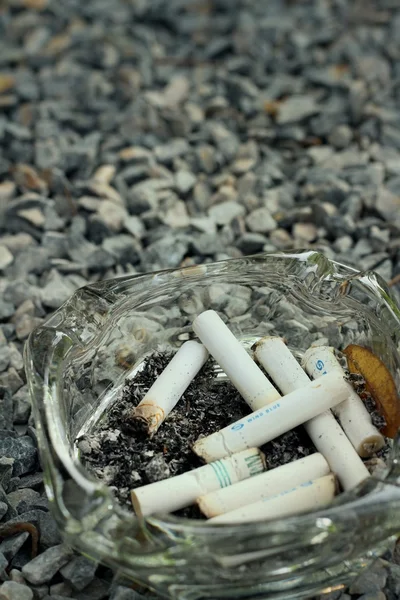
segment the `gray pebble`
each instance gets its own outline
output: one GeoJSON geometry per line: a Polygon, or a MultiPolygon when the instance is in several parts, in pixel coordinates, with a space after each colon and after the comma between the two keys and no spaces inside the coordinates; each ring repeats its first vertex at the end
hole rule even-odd
{"type": "Polygon", "coordinates": [[[0,520],[2,519],[7,512],[8,508],[7,504],[1,501],[0,502],[0,520]]]}
{"type": "Polygon", "coordinates": [[[22,386],[13,396],[13,422],[16,424],[24,424],[28,423],[29,417],[31,413],[31,405],[29,391],[27,386],[22,386]]]}
{"type": "Polygon", "coordinates": [[[238,239],[236,243],[239,249],[245,254],[253,254],[261,251],[266,243],[267,241],[266,237],[259,233],[245,233],[238,239]]]}
{"type": "Polygon", "coordinates": [[[92,580],[92,582],[81,591],[75,593],[74,595],[77,600],[101,600],[107,596],[109,592],[109,584],[105,581],[97,577],[92,580]]]}
{"type": "Polygon", "coordinates": [[[144,261],[146,265],[157,265],[161,268],[172,268],[180,264],[180,263],[188,251],[189,245],[189,241],[187,238],[179,237],[172,237],[170,235],[162,239],[149,245],[144,252],[144,261]]]}
{"type": "Polygon", "coordinates": [[[14,367],[10,367],[7,371],[0,376],[0,385],[8,388],[11,392],[13,394],[21,388],[24,384],[24,382],[14,367]]]}
{"type": "Polygon", "coordinates": [[[376,201],[376,209],[387,221],[392,223],[395,225],[400,226],[400,220],[399,211],[400,203],[399,196],[391,192],[386,188],[383,187],[379,190],[376,201]]]}
{"type": "Polygon", "coordinates": [[[74,290],[74,286],[70,285],[67,278],[61,276],[57,270],[53,269],[50,272],[46,283],[41,291],[41,299],[44,306],[55,309],[60,307],[70,297],[74,290]]]}
{"type": "Polygon", "coordinates": [[[5,371],[9,365],[10,361],[10,351],[9,346],[5,345],[1,346],[0,347],[0,372],[5,371]]]}
{"type": "Polygon", "coordinates": [[[308,243],[313,241],[316,239],[318,234],[317,229],[314,224],[310,223],[296,223],[293,228],[293,237],[301,242],[308,243]]]}
{"type": "Polygon", "coordinates": [[[110,596],[110,600],[142,600],[144,597],[133,589],[118,585],[115,587],[110,596]]]}
{"type": "MultiPolygon", "coordinates": [[[[14,462],[15,459],[2,456],[0,458],[0,485],[8,492],[8,486],[11,480],[14,462]]],[[[2,438],[6,438],[10,436],[10,435],[14,433],[9,430],[2,430],[3,433],[2,438]]]]}
{"type": "Polygon", "coordinates": [[[363,270],[370,270],[375,268],[383,262],[389,257],[385,251],[381,253],[373,253],[363,257],[359,261],[360,268],[363,270]]]}
{"type": "Polygon", "coordinates": [[[124,219],[124,228],[132,235],[137,239],[141,239],[145,234],[145,228],[141,220],[136,216],[130,216],[124,219]]]}
{"type": "Polygon", "coordinates": [[[280,125],[284,125],[301,121],[312,116],[319,112],[318,105],[312,97],[307,95],[293,95],[286,100],[279,106],[277,118],[277,123],[280,125]]]}
{"type": "Polygon", "coordinates": [[[244,314],[248,310],[249,304],[247,300],[242,298],[231,297],[224,308],[225,313],[230,319],[244,314]]]}
{"type": "Polygon", "coordinates": [[[15,306],[10,302],[7,302],[2,299],[0,299],[0,321],[6,320],[7,319],[12,316],[15,310],[15,306]]]}
{"type": "Polygon", "coordinates": [[[11,569],[9,576],[10,580],[20,584],[24,585],[27,583],[26,582],[22,575],[20,571],[16,569],[11,569]]]}
{"type": "Polygon", "coordinates": [[[337,149],[343,149],[347,147],[350,143],[352,141],[353,135],[352,131],[349,126],[345,125],[339,125],[334,128],[330,134],[328,139],[329,143],[337,149]]]}
{"type": "Polygon", "coordinates": [[[16,371],[21,372],[24,367],[23,358],[15,343],[11,343],[9,344],[10,356],[10,364],[16,371]]]}
{"type": "Polygon", "coordinates": [[[7,496],[7,500],[10,506],[12,506],[16,511],[19,514],[26,512],[31,508],[36,508],[38,499],[40,498],[40,494],[37,492],[28,488],[22,488],[8,494],[7,496]]]}
{"type": "Polygon", "coordinates": [[[49,548],[53,547],[58,544],[61,544],[62,541],[59,529],[54,519],[50,513],[41,510],[37,510],[36,515],[38,519],[38,523],[41,535],[40,539],[40,543],[42,548],[49,548]]]}
{"type": "Polygon", "coordinates": [[[376,563],[372,568],[365,569],[362,573],[350,587],[350,594],[368,594],[381,592],[385,586],[388,574],[385,568],[376,563]]]}
{"type": "Polygon", "coordinates": [[[0,270],[4,270],[7,267],[12,263],[14,259],[13,254],[9,251],[7,247],[3,245],[0,245],[0,270]]]}
{"type": "Polygon", "coordinates": [[[73,594],[73,590],[71,586],[67,583],[64,581],[65,582],[61,582],[51,585],[48,591],[50,592],[51,597],[55,597],[53,596],[60,597],[71,598],[73,594]]]}
{"type": "Polygon", "coordinates": [[[135,265],[139,263],[140,259],[140,248],[136,240],[132,237],[121,233],[120,235],[107,238],[103,243],[103,247],[106,252],[117,259],[119,264],[128,264],[135,265]]]}
{"type": "Polygon", "coordinates": [[[232,201],[228,201],[217,204],[211,207],[208,212],[210,218],[214,220],[217,225],[225,225],[230,223],[235,218],[243,215],[245,211],[244,207],[237,202],[232,201]]]}
{"type": "Polygon", "coordinates": [[[0,552],[0,582],[9,580],[9,577],[7,572],[8,562],[9,562],[4,555],[0,552]]]}
{"type": "MultiPolygon", "coordinates": [[[[11,393],[5,386],[0,386],[0,430],[12,430],[12,419],[13,403],[11,393]]],[[[0,462],[5,455],[2,453],[0,453],[0,462]]]]}
{"type": "Polygon", "coordinates": [[[267,208],[260,208],[251,212],[246,218],[246,223],[251,232],[262,233],[268,233],[272,231],[277,228],[277,224],[271,215],[267,208]]]}
{"type": "Polygon", "coordinates": [[[79,591],[83,590],[93,579],[97,567],[97,563],[83,556],[76,556],[61,569],[60,572],[65,581],[75,589],[79,591]]]}
{"type": "Polygon", "coordinates": [[[35,585],[38,585],[49,582],[58,571],[69,561],[72,556],[72,551],[67,547],[63,545],[60,545],[49,548],[25,565],[22,570],[22,573],[26,580],[35,585]]]}
{"type": "Polygon", "coordinates": [[[28,586],[22,585],[13,581],[5,581],[0,587],[0,600],[33,600],[33,592],[28,586]]]}
{"type": "Polygon", "coordinates": [[[7,538],[0,543],[0,551],[6,558],[10,563],[17,553],[22,547],[26,541],[29,537],[29,532],[24,532],[7,538]]]}
{"type": "Polygon", "coordinates": [[[175,179],[177,191],[181,194],[185,195],[192,190],[197,180],[196,176],[189,171],[181,170],[176,173],[175,179]]]}
{"type": "Polygon", "coordinates": [[[216,171],[218,163],[216,153],[214,148],[210,145],[205,144],[196,148],[196,153],[199,166],[200,170],[208,174],[212,174],[216,171]]]}
{"type": "Polygon", "coordinates": [[[179,157],[184,156],[189,152],[189,145],[185,139],[175,139],[166,144],[155,147],[154,153],[157,161],[163,164],[167,164],[171,163],[174,159],[179,157]]]}
{"type": "Polygon", "coordinates": [[[392,279],[393,273],[393,265],[391,260],[389,259],[386,260],[380,264],[374,267],[374,271],[380,275],[385,281],[388,281],[392,279]]]}
{"type": "Polygon", "coordinates": [[[42,600],[42,599],[47,597],[48,599],[49,590],[49,586],[47,585],[39,585],[37,586],[31,586],[32,591],[34,592],[34,596],[35,600],[42,600]]]}
{"type": "Polygon", "coordinates": [[[23,477],[20,477],[19,485],[18,486],[19,488],[23,488],[25,487],[34,489],[39,488],[41,488],[43,483],[43,473],[39,472],[35,472],[37,473],[30,474],[23,477]]]}
{"type": "Polygon", "coordinates": [[[13,476],[20,476],[33,470],[37,462],[37,450],[32,444],[30,438],[24,437],[16,439],[9,437],[8,438],[0,439],[0,456],[14,459],[13,468],[13,476]]]}

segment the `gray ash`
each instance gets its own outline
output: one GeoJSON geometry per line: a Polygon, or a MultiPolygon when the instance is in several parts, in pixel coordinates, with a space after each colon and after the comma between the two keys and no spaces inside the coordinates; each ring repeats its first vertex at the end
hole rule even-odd
{"type": "Polygon", "coordinates": [[[392,447],[390,438],[385,438],[386,443],[384,447],[376,452],[376,456],[381,459],[387,464],[388,464],[392,450],[392,447]]]}
{"type": "MultiPolygon", "coordinates": [[[[200,435],[208,435],[249,414],[249,407],[230,382],[216,382],[211,358],[188,388],[180,401],[160,428],[155,436],[150,439],[144,432],[132,424],[128,416],[172,358],[168,353],[157,353],[146,359],[144,367],[133,380],[127,380],[120,396],[97,431],[80,439],[79,444],[82,459],[97,477],[112,488],[117,499],[124,505],[131,507],[129,495],[130,490],[140,486],[188,471],[203,464],[191,448],[200,435]]],[[[297,428],[282,435],[261,447],[267,457],[268,467],[272,468],[303,457],[316,451],[302,428],[297,428]]],[[[202,518],[196,507],[189,507],[176,514],[192,518],[202,518]]]]}
{"type": "Polygon", "coordinates": [[[215,383],[212,362],[208,361],[154,437],[150,438],[131,422],[129,415],[171,359],[171,354],[153,354],[146,360],[143,370],[138,373],[134,380],[127,381],[119,398],[98,430],[79,441],[82,458],[98,477],[113,487],[116,496],[121,503],[130,505],[129,490],[171,476],[177,475],[202,465],[200,459],[192,452],[191,447],[200,435],[208,435],[247,414],[249,410],[243,399],[229,383],[215,383]]]}
{"type": "Polygon", "coordinates": [[[299,427],[285,433],[271,441],[261,447],[262,451],[266,454],[268,469],[271,469],[304,457],[317,451],[302,427],[299,427]]]}

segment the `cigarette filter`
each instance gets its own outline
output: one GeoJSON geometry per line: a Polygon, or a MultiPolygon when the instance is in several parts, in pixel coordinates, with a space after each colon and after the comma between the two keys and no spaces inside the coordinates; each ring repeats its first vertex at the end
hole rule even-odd
{"type": "Polygon", "coordinates": [[[336,490],[336,482],[334,474],[330,474],[312,481],[307,481],[295,487],[292,487],[276,495],[248,505],[233,511],[208,520],[207,523],[212,524],[226,524],[245,523],[263,520],[269,520],[296,515],[306,512],[319,509],[330,503],[334,498],[336,490]]]}
{"type": "Polygon", "coordinates": [[[179,349],[170,362],[154,383],[141,401],[133,411],[132,418],[143,421],[149,434],[152,435],[156,432],[162,423],[175,406],[191,382],[205,363],[208,357],[208,352],[204,346],[195,341],[186,341],[179,349]]]}
{"type": "MultiPolygon", "coordinates": [[[[344,430],[347,436],[358,453],[362,457],[369,457],[379,450],[385,445],[385,438],[372,423],[370,415],[364,404],[354,389],[349,394],[348,399],[335,407],[334,411],[337,415],[344,430]]],[[[313,379],[317,379],[322,376],[335,370],[339,371],[344,374],[344,372],[334,353],[334,347],[311,347],[304,355],[302,363],[306,371],[313,379]]]]}
{"type": "Polygon", "coordinates": [[[170,513],[190,505],[194,503],[198,497],[213,491],[230,486],[235,483],[263,472],[266,467],[264,454],[257,448],[251,448],[225,459],[216,461],[180,475],[143,486],[131,491],[131,498],[136,514],[146,516],[156,513],[170,513]]]}
{"type": "Polygon", "coordinates": [[[334,372],[317,381],[310,382],[305,386],[254,412],[231,424],[219,431],[196,441],[193,448],[195,452],[207,462],[220,459],[250,447],[258,447],[323,412],[346,399],[349,392],[349,385],[340,373],[334,372]]]}
{"type": "Polygon", "coordinates": [[[197,502],[202,512],[209,518],[235,510],[241,507],[275,495],[309,481],[330,474],[330,469],[328,463],[320,453],[316,453],[307,457],[294,461],[260,474],[245,481],[239,482],[233,485],[207,494],[198,498],[197,502]]]}
{"type": "MultiPolygon", "coordinates": [[[[368,471],[352,445],[330,410],[320,414],[304,424],[306,430],[316,448],[326,459],[332,472],[336,474],[344,490],[352,488],[369,476],[368,471]]],[[[265,337],[257,343],[255,350],[256,357],[283,393],[287,394],[309,383],[309,379],[281,338],[265,337]]],[[[348,391],[344,401],[351,397],[354,391],[350,385],[346,383],[348,391]]],[[[334,371],[344,377],[343,371],[334,371]]]]}
{"type": "Polygon", "coordinates": [[[253,411],[275,401],[280,398],[280,394],[270,382],[216,312],[211,309],[200,314],[193,322],[192,326],[194,331],[223,370],[253,411]]]}

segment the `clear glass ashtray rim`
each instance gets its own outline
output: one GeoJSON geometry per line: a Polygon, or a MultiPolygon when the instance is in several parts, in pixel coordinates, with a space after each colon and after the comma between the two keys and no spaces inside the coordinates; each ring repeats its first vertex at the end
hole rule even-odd
{"type": "MultiPolygon", "coordinates": [[[[59,447],[67,441],[60,435],[59,428],[51,428],[51,421],[54,416],[54,407],[58,400],[51,395],[60,392],[43,377],[41,393],[37,388],[37,376],[34,372],[34,340],[53,323],[53,342],[55,346],[62,328],[58,329],[57,322],[63,322],[62,316],[73,303],[78,293],[82,297],[88,292],[88,300],[94,296],[101,298],[105,290],[118,294],[118,287],[130,288],[130,293],[150,283],[153,287],[161,285],[177,277],[193,281],[207,276],[207,270],[218,269],[251,262],[262,264],[272,260],[294,260],[310,267],[312,258],[316,266],[315,273],[318,280],[335,281],[340,294],[340,287],[351,279],[361,281],[373,288],[376,296],[390,311],[398,326],[400,336],[400,312],[397,307],[396,302],[382,280],[373,273],[361,273],[356,270],[326,258],[323,254],[313,251],[295,252],[267,253],[198,266],[116,278],[82,288],[73,295],[70,300],[54,313],[49,321],[32,332],[25,349],[25,361],[36,421],[39,425],[38,430],[39,446],[42,456],[48,451],[48,440],[63,465],[77,485],[89,495],[102,497],[106,502],[108,512],[113,513],[125,521],[135,522],[136,517],[118,505],[112,497],[110,490],[100,482],[95,482],[81,465],[75,465],[66,448],[59,447]],[[45,424],[40,409],[38,395],[42,394],[42,405],[45,409],[45,424]],[[50,432],[50,439],[45,441],[43,426],[50,432]],[[320,274],[317,269],[322,265],[320,274]]],[[[160,528],[167,527],[169,531],[211,535],[217,532],[232,535],[239,531],[243,534],[253,531],[269,533],[276,531],[289,530],[308,521],[315,523],[321,513],[307,513],[309,514],[270,522],[223,526],[208,526],[203,522],[176,517],[172,515],[155,515],[144,520],[145,524],[160,528]]],[[[54,488],[54,478],[49,475],[47,482],[47,491],[57,506],[59,523],[71,521],[71,516],[54,488]]],[[[334,505],[323,512],[324,519],[353,508],[358,503],[347,493],[342,496],[350,498],[347,502],[342,500],[338,505],[334,505]]],[[[389,476],[393,466],[397,467],[397,460],[392,456],[392,465],[387,470],[387,478],[376,482],[383,484],[389,483],[389,476]]],[[[58,469],[49,455],[45,460],[50,470],[58,469]]],[[[56,360],[62,361],[71,346],[70,342],[65,350],[56,360]]],[[[54,351],[46,368],[49,372],[55,359],[54,351]]],[[[108,293],[103,296],[110,298],[108,293]]],[[[394,481],[392,476],[390,483],[394,481]]]]}

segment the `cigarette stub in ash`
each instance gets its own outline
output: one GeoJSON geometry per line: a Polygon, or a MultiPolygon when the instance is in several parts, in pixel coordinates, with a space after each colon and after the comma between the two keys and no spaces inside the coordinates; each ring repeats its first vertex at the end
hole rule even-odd
{"type": "Polygon", "coordinates": [[[183,344],[134,410],[131,418],[140,420],[144,423],[147,430],[150,435],[154,434],[177,403],[191,382],[208,359],[208,353],[205,347],[201,344],[195,341],[188,341],[183,344]]]}
{"type": "MultiPolygon", "coordinates": [[[[346,399],[349,391],[348,384],[340,373],[334,372],[317,381],[310,382],[305,386],[254,412],[231,424],[219,431],[198,440],[193,447],[194,451],[207,462],[220,459],[250,447],[258,447],[280,435],[307,421],[346,399]]],[[[358,456],[349,442],[351,449],[359,460],[358,456]]]]}
{"type": "MultiPolygon", "coordinates": [[[[330,410],[320,414],[304,424],[306,430],[317,450],[325,457],[329,464],[332,472],[336,474],[344,490],[353,488],[369,476],[369,472],[330,410]]],[[[255,349],[255,356],[284,394],[289,393],[296,389],[300,389],[310,381],[306,374],[281,338],[265,337],[258,342],[255,349]]],[[[347,393],[344,397],[345,402],[352,396],[354,389],[346,382],[347,393]]],[[[331,372],[344,376],[343,371],[336,370],[331,372]]],[[[331,406],[338,406],[338,402],[331,406]]]]}
{"type": "Polygon", "coordinates": [[[200,314],[194,321],[192,325],[194,331],[223,370],[253,411],[273,402],[280,398],[280,394],[268,380],[237,339],[216,312],[211,309],[200,314]]]}
{"type": "Polygon", "coordinates": [[[336,490],[336,482],[334,474],[330,474],[312,481],[307,481],[297,486],[288,489],[276,495],[248,505],[208,520],[206,524],[225,524],[246,523],[256,521],[277,519],[319,509],[327,505],[333,500],[336,490]]]}
{"type": "Polygon", "coordinates": [[[170,513],[190,505],[194,503],[198,497],[215,490],[225,488],[239,481],[246,479],[263,472],[266,467],[264,454],[257,448],[251,448],[227,458],[217,461],[177,476],[131,490],[131,498],[136,514],[146,516],[156,513],[170,513]]]}
{"type": "MultiPolygon", "coordinates": [[[[347,400],[341,404],[337,405],[334,411],[337,415],[344,430],[357,452],[362,457],[369,457],[385,445],[385,440],[383,436],[372,423],[370,415],[356,391],[352,390],[347,400]]],[[[330,347],[311,347],[304,355],[302,363],[306,371],[313,379],[317,379],[322,376],[335,370],[339,371],[344,374],[344,372],[334,353],[334,348],[330,347]]]]}
{"type": "Polygon", "coordinates": [[[228,487],[204,495],[197,500],[200,509],[206,517],[211,518],[237,509],[248,504],[256,502],[283,492],[305,482],[319,478],[329,474],[330,470],[328,463],[319,452],[306,457],[289,463],[228,487]]]}

